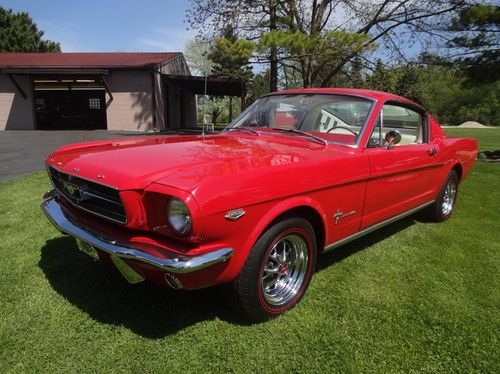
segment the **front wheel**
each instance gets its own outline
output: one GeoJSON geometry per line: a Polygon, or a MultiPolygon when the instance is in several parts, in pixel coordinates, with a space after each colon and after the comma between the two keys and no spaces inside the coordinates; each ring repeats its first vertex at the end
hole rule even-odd
{"type": "Polygon", "coordinates": [[[301,298],[309,285],[315,264],[316,256],[316,240],[313,228],[309,222],[302,218],[290,218],[279,221],[269,228],[257,241],[251,251],[239,275],[232,283],[227,286],[227,294],[230,303],[239,313],[252,322],[261,322],[279,315],[293,308],[301,298]]]}
{"type": "Polygon", "coordinates": [[[452,170],[449,174],[447,179],[444,184],[435,202],[427,208],[427,215],[430,220],[437,222],[441,222],[447,220],[451,215],[453,211],[455,206],[458,188],[458,176],[455,170],[452,170]]]}

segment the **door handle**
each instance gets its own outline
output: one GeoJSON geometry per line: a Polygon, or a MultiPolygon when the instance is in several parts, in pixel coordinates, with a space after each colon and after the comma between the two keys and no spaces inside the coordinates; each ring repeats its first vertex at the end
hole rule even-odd
{"type": "Polygon", "coordinates": [[[438,149],[434,147],[433,147],[426,152],[431,156],[433,156],[438,153],[438,149]]]}

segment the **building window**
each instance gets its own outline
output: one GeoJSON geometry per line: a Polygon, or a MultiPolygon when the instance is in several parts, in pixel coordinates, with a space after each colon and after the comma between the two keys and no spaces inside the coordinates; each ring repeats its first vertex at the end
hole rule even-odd
{"type": "Polygon", "coordinates": [[[89,108],[92,109],[101,109],[100,103],[100,99],[98,98],[89,98],[89,108]]]}
{"type": "Polygon", "coordinates": [[[42,98],[35,98],[35,105],[38,106],[42,106],[43,108],[44,104],[44,99],[42,98]]]}

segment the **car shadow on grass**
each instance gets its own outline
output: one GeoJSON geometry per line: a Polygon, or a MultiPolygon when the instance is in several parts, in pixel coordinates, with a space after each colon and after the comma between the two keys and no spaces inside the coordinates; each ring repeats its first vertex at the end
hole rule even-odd
{"type": "MultiPolygon", "coordinates": [[[[39,265],[50,283],[53,289],[96,321],[126,327],[138,335],[151,339],[162,338],[197,323],[208,320],[219,319],[232,324],[247,325],[249,324],[234,314],[224,300],[220,287],[215,287],[194,291],[177,291],[148,282],[132,285],[127,283],[113,265],[98,262],[79,251],[73,238],[66,236],[48,240],[42,250],[39,265]]],[[[316,268],[318,272],[401,231],[414,224],[415,218],[409,217],[338,248],[326,254],[319,256],[316,268]]]]}
{"type": "Polygon", "coordinates": [[[127,282],[113,265],[101,263],[89,257],[78,250],[74,239],[66,236],[48,240],[42,248],[39,266],[55,291],[96,321],[126,327],[138,335],[152,339],[162,338],[186,327],[202,321],[218,318],[230,323],[243,324],[225,305],[220,288],[215,287],[197,291],[178,291],[147,282],[132,285],[127,282]]]}
{"type": "Polygon", "coordinates": [[[368,234],[319,256],[316,265],[316,273],[360,251],[368,249],[375,244],[388,238],[410,227],[417,222],[423,221],[421,214],[418,213],[402,219],[368,234]]]}

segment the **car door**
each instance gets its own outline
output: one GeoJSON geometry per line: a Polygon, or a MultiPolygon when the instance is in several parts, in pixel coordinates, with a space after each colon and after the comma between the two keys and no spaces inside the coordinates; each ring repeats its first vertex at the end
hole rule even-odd
{"type": "Polygon", "coordinates": [[[437,145],[430,144],[427,114],[418,108],[405,103],[393,102],[387,102],[382,107],[379,118],[367,143],[365,151],[369,158],[370,176],[367,185],[365,204],[361,228],[363,229],[428,203],[434,198],[436,179],[439,175],[440,167],[438,154],[439,150],[437,145]],[[397,131],[401,136],[401,141],[397,144],[389,144],[385,139],[385,135],[391,131],[397,131]]]}

